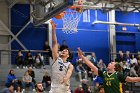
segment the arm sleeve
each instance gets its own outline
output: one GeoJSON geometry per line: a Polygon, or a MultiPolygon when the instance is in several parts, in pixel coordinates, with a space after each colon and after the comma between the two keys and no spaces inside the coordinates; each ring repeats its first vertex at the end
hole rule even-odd
{"type": "Polygon", "coordinates": [[[12,82],[12,78],[10,77],[8,77],[8,82],[12,82]]]}

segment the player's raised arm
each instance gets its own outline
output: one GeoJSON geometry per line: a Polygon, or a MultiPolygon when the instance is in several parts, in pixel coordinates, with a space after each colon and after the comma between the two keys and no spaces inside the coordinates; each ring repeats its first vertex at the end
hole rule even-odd
{"type": "Polygon", "coordinates": [[[140,82],[140,77],[131,77],[127,76],[125,80],[127,82],[140,82]]]}
{"type": "Polygon", "coordinates": [[[58,53],[58,44],[56,34],[56,24],[52,21],[51,20],[52,30],[52,42],[53,40],[52,52],[53,60],[54,60],[59,56],[58,53]]]}
{"type": "Polygon", "coordinates": [[[88,60],[83,54],[82,50],[79,48],[78,49],[78,56],[82,59],[84,63],[88,65],[97,76],[98,74],[98,68],[95,66],[94,65],[91,61],[88,60]]]}

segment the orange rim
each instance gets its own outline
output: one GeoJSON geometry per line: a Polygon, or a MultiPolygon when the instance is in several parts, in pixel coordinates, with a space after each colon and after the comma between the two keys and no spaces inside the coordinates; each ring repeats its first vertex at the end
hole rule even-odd
{"type": "Polygon", "coordinates": [[[76,6],[71,6],[68,8],[72,9],[76,9],[76,6]]]}
{"type": "Polygon", "coordinates": [[[62,19],[64,17],[65,13],[66,12],[62,12],[55,16],[56,19],[62,19]]]}

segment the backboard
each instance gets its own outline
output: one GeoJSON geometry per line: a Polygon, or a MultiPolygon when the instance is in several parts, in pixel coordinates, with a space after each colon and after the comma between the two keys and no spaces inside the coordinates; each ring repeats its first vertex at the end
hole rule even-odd
{"type": "Polygon", "coordinates": [[[56,15],[67,9],[69,6],[73,5],[73,0],[35,0],[35,4],[33,10],[33,12],[31,14],[33,18],[33,22],[35,26],[41,25],[42,24],[46,21],[47,21],[56,15]]]}

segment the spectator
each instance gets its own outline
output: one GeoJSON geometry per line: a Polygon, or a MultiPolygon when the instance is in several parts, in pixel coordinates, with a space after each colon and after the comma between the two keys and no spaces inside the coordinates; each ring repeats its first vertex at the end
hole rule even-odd
{"type": "Polygon", "coordinates": [[[139,77],[140,77],[140,60],[136,61],[138,62],[137,69],[137,71],[136,71],[139,77]]]}
{"type": "Polygon", "coordinates": [[[123,61],[121,67],[124,69],[122,69],[124,74],[127,74],[127,76],[130,70],[130,64],[127,63],[129,62],[123,61]]]}
{"type": "Polygon", "coordinates": [[[91,54],[90,60],[93,64],[97,66],[97,62],[98,64],[97,60],[96,55],[93,51],[91,54]]]}
{"type": "Polygon", "coordinates": [[[21,85],[20,87],[19,85],[15,91],[15,93],[23,93],[21,85]]]}
{"type": "Polygon", "coordinates": [[[87,93],[92,93],[91,86],[88,85],[87,93]]]}
{"type": "Polygon", "coordinates": [[[18,52],[18,54],[16,58],[17,65],[17,69],[21,66],[23,66],[24,69],[24,60],[23,62],[24,58],[23,60],[23,55],[20,49],[18,52]]]}
{"type": "Polygon", "coordinates": [[[14,85],[13,84],[9,84],[7,87],[7,88],[2,89],[2,91],[0,91],[0,93],[14,93],[14,85]]]}
{"type": "Polygon", "coordinates": [[[82,85],[78,85],[80,86],[76,88],[74,92],[75,93],[84,93],[84,91],[82,87],[82,85]]]}
{"type": "Polygon", "coordinates": [[[29,67],[28,71],[29,75],[32,77],[32,82],[35,84],[36,83],[35,78],[35,73],[32,68],[33,67],[29,67]]]}
{"type": "Polygon", "coordinates": [[[14,85],[14,89],[16,89],[18,85],[22,84],[21,83],[17,78],[14,72],[14,70],[10,70],[7,78],[6,85],[7,87],[12,84],[14,85]]]}
{"type": "Polygon", "coordinates": [[[101,85],[103,85],[103,80],[100,76],[96,76],[93,82],[94,82],[94,87],[95,85],[94,89],[95,93],[99,92],[98,91],[98,87],[101,85]]]}
{"type": "Polygon", "coordinates": [[[131,64],[130,60],[131,60],[129,53],[126,53],[126,56],[125,61],[128,62],[126,63],[130,65],[131,64]]]}
{"type": "MultiPolygon", "coordinates": [[[[48,73],[49,72],[45,72],[45,76],[44,74],[42,82],[43,84],[44,89],[45,88],[50,88],[51,82],[51,78],[48,73]]],[[[49,89],[49,90],[50,90],[51,89],[49,89]]]]}
{"type": "Polygon", "coordinates": [[[27,86],[31,86],[33,90],[34,91],[35,91],[34,87],[34,83],[32,82],[32,78],[27,71],[26,71],[22,79],[23,81],[23,92],[27,86]]]}
{"type": "Polygon", "coordinates": [[[40,68],[44,65],[43,62],[44,59],[43,56],[42,57],[40,53],[36,55],[35,58],[35,66],[36,68],[40,68]]]}
{"type": "Polygon", "coordinates": [[[43,93],[44,91],[44,90],[43,86],[41,82],[38,82],[35,86],[36,93],[43,93]]]}
{"type": "Polygon", "coordinates": [[[98,93],[105,93],[104,87],[103,86],[99,86],[98,89],[98,93]]]}
{"type": "Polygon", "coordinates": [[[27,66],[34,66],[34,62],[33,57],[30,51],[28,51],[25,57],[25,65],[27,69],[27,66]]]}
{"type": "Polygon", "coordinates": [[[137,59],[138,60],[140,60],[140,54],[138,52],[137,59]]]}
{"type": "MultiPolygon", "coordinates": [[[[48,56],[52,58],[52,50],[51,49],[48,41],[46,41],[45,44],[45,51],[46,51],[48,56]]],[[[46,54],[46,53],[45,52],[45,54],[46,54]]]]}
{"type": "Polygon", "coordinates": [[[105,71],[106,70],[106,66],[102,59],[100,59],[97,65],[98,67],[101,71],[105,71]]]}
{"type": "Polygon", "coordinates": [[[131,66],[130,71],[130,76],[134,77],[138,77],[138,74],[137,74],[135,69],[136,65],[134,62],[131,66]]]}
{"type": "Polygon", "coordinates": [[[78,72],[78,75],[81,82],[82,80],[82,74],[84,74],[84,78],[87,79],[87,72],[83,66],[82,63],[79,63],[77,67],[76,68],[78,72]]]}
{"type": "Polygon", "coordinates": [[[137,64],[137,60],[134,55],[132,55],[130,61],[131,64],[135,64],[133,63],[137,64]]]}
{"type": "Polygon", "coordinates": [[[87,79],[83,79],[82,82],[82,87],[84,91],[84,93],[87,93],[88,92],[88,88],[87,79]]]}
{"type": "Polygon", "coordinates": [[[114,61],[119,62],[121,62],[125,61],[125,58],[123,53],[121,52],[123,51],[119,52],[119,57],[114,61]]]}

